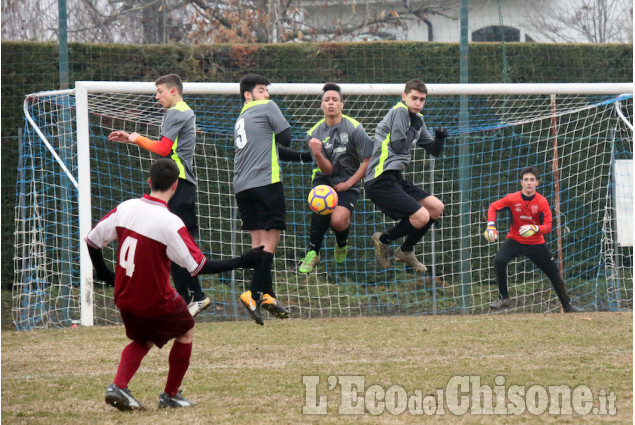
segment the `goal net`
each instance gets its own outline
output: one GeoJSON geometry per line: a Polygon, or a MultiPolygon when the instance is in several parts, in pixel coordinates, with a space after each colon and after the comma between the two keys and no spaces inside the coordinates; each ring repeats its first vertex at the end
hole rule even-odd
{"type": "MultiPolygon", "coordinates": [[[[322,263],[310,274],[298,274],[298,266],[308,250],[310,215],[306,199],[311,186],[311,164],[283,163],[281,172],[286,195],[287,229],[281,236],[273,271],[275,291],[296,318],[372,315],[483,314],[498,295],[492,260],[509,228],[509,216],[498,213],[499,242],[490,245],[483,237],[489,203],[519,189],[518,170],[531,164],[541,171],[540,193],[547,197],[554,215],[553,231],[545,238],[563,275],[573,303],[589,310],[631,310],[633,301],[632,184],[632,84],[523,85],[431,85],[423,114],[430,130],[443,125],[450,133],[442,156],[434,158],[417,148],[404,177],[440,198],[446,206],[442,217],[414,250],[429,272],[418,273],[399,262],[383,270],[376,263],[371,235],[393,225],[362,193],[352,219],[348,256],[344,264],[333,261],[334,236],[329,231],[322,246],[322,263]]],[[[121,201],[141,196],[147,189],[147,171],[155,155],[131,145],[109,142],[106,137],[113,130],[135,131],[157,139],[163,112],[156,104],[154,83],[80,82],[74,90],[29,94],[25,101],[25,135],[21,145],[17,193],[15,245],[16,249],[12,307],[13,319],[18,330],[74,324],[101,325],[121,323],[111,289],[94,280],[83,237],[94,224],[121,201]]],[[[232,188],[234,123],[242,107],[237,83],[185,83],[185,99],[197,115],[196,173],[198,178],[199,247],[214,259],[228,258],[250,248],[249,234],[241,230],[232,188]]],[[[321,84],[272,84],[269,92],[292,127],[292,149],[307,150],[302,141],[307,131],[323,117],[320,106],[321,84]]],[[[507,312],[556,312],[561,308],[548,279],[528,259],[518,258],[507,267],[512,306],[507,312]]],[[[344,113],[358,120],[372,138],[378,122],[400,98],[403,84],[373,85],[343,84],[344,113]]],[[[200,279],[213,305],[201,315],[202,320],[238,320],[247,318],[237,298],[248,286],[252,271],[237,270],[200,279]]],[[[112,268],[116,247],[114,243],[103,252],[112,268]]]]}

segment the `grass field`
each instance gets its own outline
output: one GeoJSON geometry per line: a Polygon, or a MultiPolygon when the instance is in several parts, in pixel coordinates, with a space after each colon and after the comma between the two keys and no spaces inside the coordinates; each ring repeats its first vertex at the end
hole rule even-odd
{"type": "Polygon", "coordinates": [[[390,423],[532,424],[631,423],[633,411],[633,313],[585,313],[575,315],[551,314],[476,316],[432,316],[268,321],[263,329],[250,322],[200,323],[195,329],[195,345],[190,367],[182,387],[183,393],[198,404],[190,409],[158,410],[156,400],[165,383],[169,345],[162,350],[152,349],[130,385],[132,392],[148,409],[143,412],[120,412],[104,403],[104,390],[113,379],[121,350],[127,342],[122,327],[103,327],[21,332],[2,330],[2,424],[209,424],[390,423]],[[340,415],[338,409],[347,390],[336,384],[329,390],[329,375],[334,382],[344,383],[349,375],[363,376],[364,385],[358,396],[369,398],[368,388],[375,383],[387,390],[393,385],[400,385],[408,395],[433,395],[447,386],[454,376],[480,375],[480,385],[494,387],[497,375],[505,378],[503,394],[513,385],[528,387],[566,385],[573,389],[584,384],[590,388],[597,407],[599,393],[617,396],[615,415],[551,415],[547,412],[536,416],[526,411],[519,416],[466,414],[461,416],[451,413],[446,406],[444,417],[420,415],[409,408],[399,415],[380,409],[374,403],[361,415],[340,415]],[[303,415],[303,405],[317,406],[309,400],[303,376],[318,376],[317,396],[327,396],[327,415],[303,415]]]}

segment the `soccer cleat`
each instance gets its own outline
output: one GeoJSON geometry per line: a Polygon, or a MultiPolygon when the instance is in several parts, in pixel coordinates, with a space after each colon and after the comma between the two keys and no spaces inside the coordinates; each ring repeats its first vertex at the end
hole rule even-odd
{"type": "Polygon", "coordinates": [[[260,306],[278,318],[281,319],[289,318],[290,312],[282,306],[278,300],[268,294],[264,294],[260,306]]]}
{"type": "Polygon", "coordinates": [[[313,250],[309,251],[299,267],[299,273],[310,273],[316,265],[320,263],[320,256],[313,250]]]}
{"type": "Polygon", "coordinates": [[[159,396],[158,401],[158,408],[166,408],[168,407],[173,408],[177,408],[194,406],[196,404],[186,398],[182,395],[180,389],[175,396],[171,397],[166,392],[162,392],[159,396]]]}
{"type": "Polygon", "coordinates": [[[342,247],[335,247],[334,252],[334,256],[335,260],[337,263],[341,263],[345,261],[348,249],[348,245],[346,245],[342,247]]]}
{"type": "Polygon", "coordinates": [[[240,301],[247,311],[250,316],[254,319],[257,324],[264,326],[264,322],[262,316],[260,312],[260,304],[253,300],[251,291],[245,291],[240,297],[240,301]]]}
{"type": "Polygon", "coordinates": [[[122,389],[113,383],[114,384],[109,385],[105,394],[105,399],[106,403],[122,411],[139,410],[145,410],[144,406],[137,400],[133,397],[128,388],[122,389]]]}
{"type": "Polygon", "coordinates": [[[198,314],[205,309],[210,306],[211,302],[210,298],[208,297],[207,297],[202,300],[198,301],[192,301],[192,302],[188,304],[188,309],[193,318],[194,317],[198,314]]]}
{"type": "Polygon", "coordinates": [[[419,272],[423,272],[427,271],[427,267],[423,264],[419,262],[413,252],[405,252],[398,248],[394,254],[396,261],[403,262],[410,266],[419,272]]]}
{"type": "Polygon", "coordinates": [[[382,268],[386,268],[390,267],[390,260],[388,254],[388,244],[381,242],[379,238],[382,234],[381,232],[377,232],[372,235],[372,237],[375,247],[375,252],[376,258],[379,264],[382,268]]]}
{"type": "Polygon", "coordinates": [[[506,298],[504,299],[499,299],[495,302],[492,303],[488,306],[492,309],[495,309],[506,308],[510,306],[511,302],[510,298],[506,298]]]}
{"type": "Polygon", "coordinates": [[[563,309],[564,313],[580,313],[585,311],[583,309],[573,305],[572,304],[568,304],[567,306],[563,305],[563,309]]]}

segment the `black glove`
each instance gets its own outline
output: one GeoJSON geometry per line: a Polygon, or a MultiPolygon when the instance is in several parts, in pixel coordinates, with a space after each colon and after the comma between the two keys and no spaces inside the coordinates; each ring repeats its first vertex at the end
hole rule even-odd
{"type": "Polygon", "coordinates": [[[264,246],[260,246],[245,253],[240,256],[243,268],[254,268],[260,265],[265,256],[264,246]]]}
{"type": "Polygon", "coordinates": [[[107,278],[104,280],[107,285],[111,287],[114,287],[115,285],[115,273],[111,271],[110,272],[107,278]]]}
{"type": "Polygon", "coordinates": [[[423,124],[423,120],[421,116],[418,114],[410,114],[410,128],[415,130],[416,131],[417,131],[421,128],[423,124]]]}
{"type": "Polygon", "coordinates": [[[438,141],[442,142],[447,138],[449,134],[448,132],[445,128],[441,127],[435,130],[435,141],[440,142],[438,141]]]}
{"type": "Polygon", "coordinates": [[[114,287],[115,285],[115,273],[108,269],[102,271],[97,273],[97,278],[103,282],[104,282],[106,286],[114,287]]]}

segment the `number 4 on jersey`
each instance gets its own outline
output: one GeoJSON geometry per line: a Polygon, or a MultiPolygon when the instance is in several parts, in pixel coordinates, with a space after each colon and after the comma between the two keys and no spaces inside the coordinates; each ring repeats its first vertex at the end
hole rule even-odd
{"type": "Polygon", "coordinates": [[[119,265],[126,270],[126,276],[132,277],[135,267],[134,260],[138,239],[128,236],[123,242],[120,248],[119,261],[119,265]]]}

